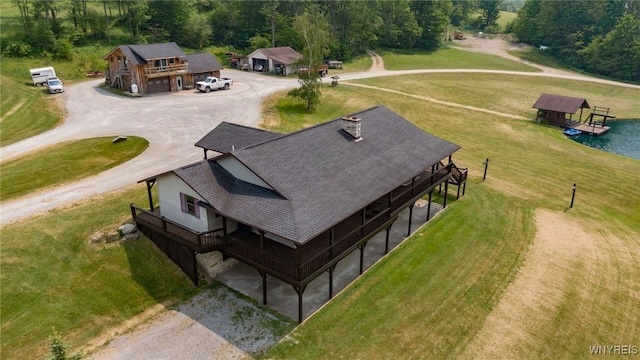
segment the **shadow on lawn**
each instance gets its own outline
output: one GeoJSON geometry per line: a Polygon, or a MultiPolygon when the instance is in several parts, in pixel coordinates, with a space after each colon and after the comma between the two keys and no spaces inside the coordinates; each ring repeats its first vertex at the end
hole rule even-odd
{"type": "Polygon", "coordinates": [[[201,279],[201,287],[195,287],[190,279],[151,241],[143,235],[139,239],[125,242],[123,245],[127,255],[134,280],[144,288],[147,293],[159,303],[163,303],[168,299],[183,299],[172,307],[173,315],[160,317],[154,325],[140,330],[140,335],[120,338],[113,341],[111,347],[118,347],[122,356],[144,346],[145,333],[154,332],[153,336],[163,340],[150,350],[144,350],[150,357],[176,357],[194,352],[193,347],[197,345],[200,354],[224,351],[235,357],[245,354],[258,356],[264,353],[293,329],[297,325],[294,321],[260,305],[255,301],[218,282],[207,283],[201,279]],[[194,339],[200,339],[197,344],[193,344],[194,339]]]}

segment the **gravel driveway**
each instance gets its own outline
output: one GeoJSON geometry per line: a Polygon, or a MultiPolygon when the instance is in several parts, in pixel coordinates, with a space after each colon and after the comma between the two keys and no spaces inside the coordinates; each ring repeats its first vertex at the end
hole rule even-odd
{"type": "Polygon", "coordinates": [[[193,144],[222,121],[227,121],[256,127],[260,120],[260,104],[262,99],[272,93],[297,86],[296,79],[273,77],[226,69],[222,76],[234,78],[234,84],[230,90],[213,92],[208,94],[191,91],[134,98],[114,95],[99,87],[103,80],[82,82],[68,87],[65,93],[60,95],[66,103],[68,114],[64,124],[50,131],[2,148],[2,160],[5,161],[62,141],[103,136],[133,135],[143,137],[149,141],[149,148],[141,155],[121,165],[95,176],[57,187],[48,191],[30,195],[27,202],[24,198],[2,203],[2,224],[27,216],[42,212],[98,194],[122,188],[134,184],[140,180],[202,159],[204,151],[193,144]]]}

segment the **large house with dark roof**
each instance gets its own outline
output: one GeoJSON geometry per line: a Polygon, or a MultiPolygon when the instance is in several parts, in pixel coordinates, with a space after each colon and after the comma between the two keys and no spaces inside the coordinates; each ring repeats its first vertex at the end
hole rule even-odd
{"type": "Polygon", "coordinates": [[[302,320],[303,293],[308,283],[326,271],[332,272],[339,261],[383,230],[389,231],[401,211],[413,207],[415,202],[435,189],[444,185],[446,195],[448,184],[454,179],[459,186],[466,180],[466,170],[460,170],[452,163],[452,155],[461,147],[427,133],[384,106],[379,106],[288,134],[280,134],[223,122],[195,144],[204,149],[204,160],[144,180],[149,194],[149,211],[132,204],[132,215],[139,228],[197,282],[196,253],[216,251],[256,268],[262,276],[266,303],[266,276],[273,276],[293,286],[299,297],[299,320],[302,320]],[[159,207],[154,206],[151,190],[157,184],[159,207]]]}
{"type": "Polygon", "coordinates": [[[131,45],[119,45],[102,58],[108,62],[107,83],[112,87],[117,87],[123,90],[148,94],[164,92],[179,91],[189,87],[193,87],[195,83],[207,76],[219,76],[219,71],[223,68],[217,59],[208,53],[202,53],[186,55],[175,42],[166,43],[131,45]]]}

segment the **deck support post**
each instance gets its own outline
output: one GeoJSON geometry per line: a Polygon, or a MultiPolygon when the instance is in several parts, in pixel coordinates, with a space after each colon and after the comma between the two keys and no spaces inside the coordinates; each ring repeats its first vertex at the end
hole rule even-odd
{"type": "Polygon", "coordinates": [[[156,179],[152,179],[146,181],[148,196],[150,208],[150,209],[148,210],[152,212],[154,208],[154,205],[151,191],[156,181],[156,179]]]}
{"type": "Polygon", "coordinates": [[[409,212],[408,225],[408,229],[407,236],[410,236],[411,232],[412,218],[413,210],[415,203],[414,201],[409,207],[409,212]]]}
{"type": "Polygon", "coordinates": [[[199,286],[198,269],[196,256],[197,254],[195,250],[191,250],[192,255],[192,259],[193,267],[192,269],[194,276],[193,280],[196,287],[198,287],[199,286]]]}
{"type": "Polygon", "coordinates": [[[390,231],[393,224],[393,222],[386,227],[386,233],[385,246],[385,250],[384,254],[387,254],[389,249],[389,245],[390,231]]]}
{"type": "Polygon", "coordinates": [[[446,208],[447,201],[448,187],[448,181],[445,181],[445,191],[444,195],[443,208],[446,208]]]}
{"type": "Polygon", "coordinates": [[[330,266],[328,270],[329,274],[329,299],[332,299],[333,295],[333,274],[337,265],[337,263],[335,264],[330,266]]]}
{"type": "Polygon", "coordinates": [[[298,303],[299,307],[298,316],[298,322],[302,324],[303,318],[303,294],[306,288],[306,284],[305,286],[301,286],[299,287],[293,286],[298,295],[298,303]]]}
{"type": "Polygon", "coordinates": [[[364,250],[364,249],[367,243],[366,242],[359,246],[360,252],[360,261],[359,274],[362,275],[363,271],[364,250]]]}
{"type": "Polygon", "coordinates": [[[263,305],[267,305],[267,273],[262,271],[259,271],[260,274],[262,278],[262,282],[263,298],[263,305]]]}
{"type": "Polygon", "coordinates": [[[429,193],[428,202],[427,216],[426,221],[429,221],[430,217],[431,207],[432,197],[433,191],[432,189],[429,193]]]}

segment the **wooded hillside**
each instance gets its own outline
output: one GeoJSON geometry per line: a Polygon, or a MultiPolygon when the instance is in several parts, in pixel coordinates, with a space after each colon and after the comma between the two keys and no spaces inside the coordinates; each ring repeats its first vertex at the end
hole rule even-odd
{"type": "Polygon", "coordinates": [[[213,46],[222,46],[236,52],[246,53],[261,47],[288,46],[298,49],[304,48],[304,39],[294,25],[294,18],[304,13],[325,19],[329,26],[329,44],[326,59],[348,60],[372,48],[435,50],[448,40],[454,29],[485,33],[512,32],[519,41],[538,46],[548,46],[547,52],[571,67],[627,81],[640,82],[640,0],[586,0],[564,1],[538,0],[425,0],[363,1],[336,0],[290,1],[273,0],[257,1],[196,0],[172,1],[138,0],[13,0],[2,5],[2,55],[7,56],[54,56],[58,59],[72,59],[74,47],[99,44],[112,46],[123,44],[174,41],[183,47],[197,49],[213,46]],[[501,11],[518,11],[518,17],[503,30],[498,24],[501,11]]]}

